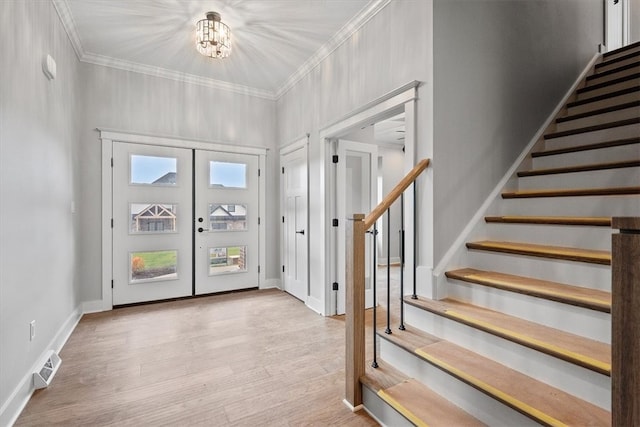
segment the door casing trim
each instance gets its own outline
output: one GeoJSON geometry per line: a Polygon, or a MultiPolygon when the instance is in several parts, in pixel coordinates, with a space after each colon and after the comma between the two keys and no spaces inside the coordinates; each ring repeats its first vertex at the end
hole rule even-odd
{"type": "Polygon", "coordinates": [[[146,134],[120,131],[102,128],[97,128],[102,145],[102,155],[101,164],[102,168],[101,195],[102,202],[101,221],[102,258],[101,262],[102,298],[102,311],[113,310],[113,293],[112,289],[113,271],[113,238],[111,224],[113,216],[113,181],[112,172],[113,142],[122,142],[180,148],[205,150],[241,154],[259,155],[259,167],[261,172],[259,178],[259,215],[261,222],[259,229],[259,262],[261,267],[258,276],[260,289],[266,284],[266,219],[266,181],[265,177],[267,148],[251,146],[244,146],[231,143],[225,143],[146,134]]]}

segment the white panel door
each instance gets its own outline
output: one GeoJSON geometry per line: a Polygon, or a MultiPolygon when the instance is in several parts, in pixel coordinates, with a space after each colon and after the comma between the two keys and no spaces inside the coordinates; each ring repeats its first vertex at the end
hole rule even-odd
{"type": "Polygon", "coordinates": [[[259,287],[259,157],[254,155],[195,150],[195,235],[194,239],[195,255],[195,294],[203,294],[259,287]]]}
{"type": "Polygon", "coordinates": [[[190,149],[174,148],[115,142],[113,152],[113,304],[118,305],[187,296],[192,294],[192,154],[190,149]]]}
{"type": "Polygon", "coordinates": [[[283,242],[284,246],[283,277],[284,290],[306,303],[308,295],[308,238],[307,215],[307,163],[306,146],[282,156],[282,183],[284,203],[283,222],[283,242]]]}
{"type": "MultiPolygon", "coordinates": [[[[346,270],[345,266],[346,252],[346,221],[353,219],[353,214],[358,213],[368,214],[376,205],[376,186],[378,158],[377,145],[343,140],[339,140],[337,145],[338,161],[336,173],[336,208],[338,220],[337,245],[337,278],[339,285],[337,296],[337,314],[343,314],[345,310],[345,298],[346,270]]],[[[374,245],[368,233],[365,240],[365,306],[368,308],[373,306],[373,292],[372,284],[373,268],[372,257],[374,245]]]]}

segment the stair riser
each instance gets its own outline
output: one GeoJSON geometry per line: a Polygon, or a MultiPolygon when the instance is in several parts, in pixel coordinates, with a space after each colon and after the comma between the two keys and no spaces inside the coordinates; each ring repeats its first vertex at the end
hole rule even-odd
{"type": "Polygon", "coordinates": [[[563,122],[556,123],[556,131],[563,131],[576,129],[619,121],[629,119],[635,118],[640,116],[640,107],[633,107],[601,114],[563,122]]]}
{"type": "Polygon", "coordinates": [[[547,280],[611,292],[611,270],[609,266],[578,262],[496,252],[469,250],[466,266],[485,270],[536,278],[543,280],[547,280]]]}
{"type": "Polygon", "coordinates": [[[599,163],[603,163],[619,161],[624,161],[640,157],[640,144],[629,144],[620,146],[591,150],[546,156],[536,157],[532,159],[532,169],[543,169],[565,167],[599,163]]]}
{"type": "MultiPolygon", "coordinates": [[[[452,342],[482,355],[531,377],[547,383],[557,388],[581,398],[605,409],[609,410],[611,405],[610,388],[610,378],[587,369],[512,342],[446,318],[425,311],[406,304],[406,319],[407,323],[422,330],[452,342]]],[[[404,371],[410,375],[414,373],[404,371]]]]}
{"type": "Polygon", "coordinates": [[[606,94],[620,90],[638,86],[638,79],[630,79],[625,81],[613,84],[607,85],[603,87],[595,89],[582,92],[577,94],[577,100],[581,100],[591,98],[597,96],[606,94]]]}
{"type": "Polygon", "coordinates": [[[640,196],[585,196],[583,197],[549,198],[514,199],[505,200],[496,207],[496,209],[491,211],[491,215],[533,215],[573,216],[577,215],[584,216],[636,216],[640,210],[640,196]]]}
{"type": "Polygon", "coordinates": [[[601,250],[610,250],[612,229],[608,227],[548,225],[538,224],[511,224],[492,223],[487,224],[486,235],[474,236],[473,240],[483,240],[506,241],[524,242],[536,244],[587,248],[601,250]]]}
{"type": "Polygon", "coordinates": [[[363,386],[363,404],[368,412],[377,418],[377,420],[387,426],[409,427],[413,427],[414,425],[395,410],[368,388],[363,386]]]}
{"type": "Polygon", "coordinates": [[[631,68],[621,70],[608,74],[604,75],[600,75],[597,77],[592,78],[587,80],[587,86],[590,86],[601,83],[606,82],[633,74],[640,73],[640,59],[635,61],[636,66],[631,68]]]}
{"type": "Polygon", "coordinates": [[[568,108],[567,115],[579,114],[613,106],[620,105],[626,103],[640,100],[640,91],[636,91],[631,93],[599,101],[592,102],[568,108]]]}
{"type": "Polygon", "coordinates": [[[634,47],[634,48],[622,51],[613,54],[607,55],[606,57],[602,57],[604,61],[608,61],[619,57],[624,56],[631,54],[635,52],[640,52],[640,46],[638,47],[634,47]]]}
{"type": "MultiPolygon", "coordinates": [[[[596,73],[599,73],[607,71],[638,62],[639,58],[637,54],[630,57],[630,58],[623,60],[600,66],[596,65],[595,70],[596,73]]],[[[623,56],[629,55],[633,52],[626,52],[623,56]]],[[[605,62],[609,61],[613,58],[607,58],[605,62]]]]}
{"type": "Polygon", "coordinates": [[[521,414],[428,363],[418,357],[406,351],[383,339],[380,339],[380,355],[384,360],[409,376],[418,380],[468,413],[488,425],[493,426],[540,426],[533,421],[521,414]]]}
{"type": "Polygon", "coordinates": [[[611,340],[610,325],[611,316],[609,314],[575,306],[521,294],[455,280],[449,280],[448,293],[450,297],[476,305],[504,313],[570,333],[610,344],[611,340]]]}
{"type": "Polygon", "coordinates": [[[545,149],[548,150],[572,147],[589,144],[636,137],[640,134],[640,123],[635,123],[616,127],[559,137],[546,139],[545,142],[545,149]]]}
{"type": "Polygon", "coordinates": [[[624,168],[568,173],[549,175],[543,175],[519,178],[519,189],[541,189],[574,188],[593,188],[624,187],[638,185],[640,184],[640,167],[632,167],[628,168],[624,168]]]}

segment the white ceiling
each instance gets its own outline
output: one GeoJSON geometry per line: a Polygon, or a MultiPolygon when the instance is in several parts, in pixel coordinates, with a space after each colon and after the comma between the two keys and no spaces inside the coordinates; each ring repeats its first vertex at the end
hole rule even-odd
{"type": "Polygon", "coordinates": [[[79,57],[83,61],[198,83],[275,99],[282,94],[369,19],[387,4],[389,0],[95,0],[53,0],[79,57]],[[231,56],[225,59],[213,59],[202,56],[195,50],[195,22],[204,18],[206,11],[217,11],[231,30],[233,46],[231,56]]]}

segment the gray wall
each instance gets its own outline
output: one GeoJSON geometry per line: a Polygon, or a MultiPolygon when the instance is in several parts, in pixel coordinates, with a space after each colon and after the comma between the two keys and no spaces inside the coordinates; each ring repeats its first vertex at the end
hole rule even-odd
{"type": "Polygon", "coordinates": [[[551,112],[595,53],[603,35],[603,4],[601,0],[529,0],[513,1],[491,0],[436,0],[434,4],[434,153],[435,217],[434,256],[436,264],[551,112]]]}
{"type": "MultiPolygon", "coordinates": [[[[271,148],[275,147],[275,105],[274,101],[116,69],[82,63],[84,106],[86,111],[82,126],[80,153],[82,160],[80,173],[83,178],[81,190],[81,269],[82,297],[85,302],[101,299],[101,149],[98,127],[155,135],[172,136],[183,138],[271,148]]],[[[277,155],[271,150],[267,155],[267,217],[265,224],[268,244],[266,274],[267,279],[279,278],[278,193],[277,155]]]]}
{"type": "MultiPolygon", "coordinates": [[[[78,216],[71,211],[73,201],[77,203],[80,178],[78,171],[78,117],[81,112],[79,90],[79,63],[51,2],[35,2],[1,1],[0,6],[0,152],[0,408],[2,408],[43,353],[56,344],[53,339],[68,321],[74,321],[73,314],[80,301],[77,277],[78,259],[78,216]],[[49,82],[42,71],[42,58],[49,53],[57,63],[57,78],[49,82]],[[33,341],[29,341],[29,323],[36,319],[36,334],[33,341]]],[[[31,377],[17,395],[18,400],[28,396],[31,377]]],[[[7,425],[11,410],[0,413],[0,425],[7,425]]]]}

